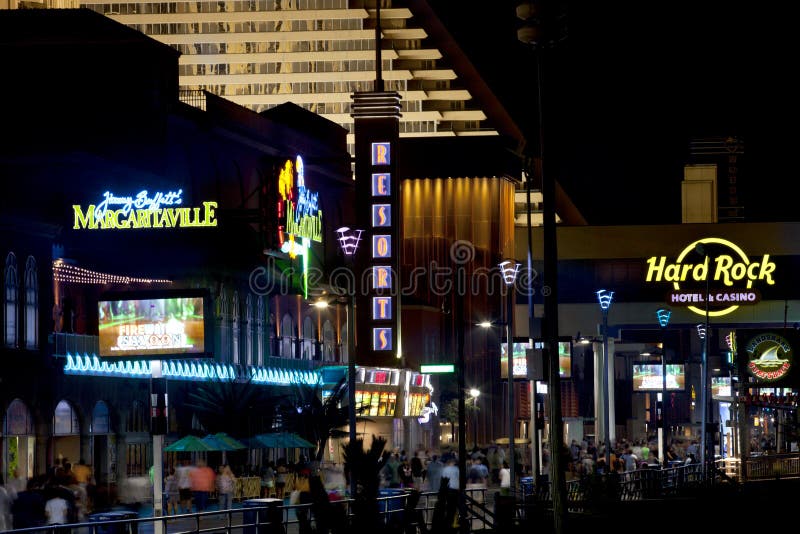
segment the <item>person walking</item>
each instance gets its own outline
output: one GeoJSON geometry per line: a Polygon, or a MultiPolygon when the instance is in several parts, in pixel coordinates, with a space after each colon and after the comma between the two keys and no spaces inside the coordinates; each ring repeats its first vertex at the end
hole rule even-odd
{"type": "Polygon", "coordinates": [[[426,469],[426,476],[425,478],[428,491],[438,492],[440,488],[442,473],[444,465],[436,454],[434,454],[426,469]]]}
{"type": "Polygon", "coordinates": [[[205,511],[208,506],[208,501],[210,493],[215,489],[215,482],[216,476],[213,470],[208,466],[204,460],[200,459],[197,463],[197,467],[190,471],[191,488],[193,493],[196,509],[200,512],[205,511]]]}
{"type": "Polygon", "coordinates": [[[176,473],[178,484],[180,505],[184,513],[192,513],[192,493],[191,472],[194,468],[189,463],[188,459],[184,459],[181,465],[176,469],[176,473]]]}
{"type": "Polygon", "coordinates": [[[167,514],[178,514],[180,510],[180,492],[175,468],[171,466],[169,473],[165,479],[164,484],[164,491],[167,497],[167,514]]]}
{"type": "Polygon", "coordinates": [[[221,470],[221,474],[217,478],[216,482],[219,496],[219,510],[226,510],[231,509],[236,482],[236,478],[233,473],[229,465],[224,465],[221,470]]]}

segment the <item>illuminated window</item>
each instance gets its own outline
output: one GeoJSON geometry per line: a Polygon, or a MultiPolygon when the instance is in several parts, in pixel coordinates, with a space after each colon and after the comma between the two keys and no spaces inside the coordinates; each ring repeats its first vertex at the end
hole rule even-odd
{"type": "Polygon", "coordinates": [[[19,399],[14,399],[9,405],[5,415],[3,427],[3,436],[21,436],[34,434],[33,421],[30,412],[24,402],[19,399]]]}
{"type": "Polygon", "coordinates": [[[254,340],[253,337],[254,322],[253,313],[253,304],[252,295],[248,293],[245,304],[245,316],[246,320],[245,331],[245,364],[249,366],[253,364],[254,340]]]}
{"type": "Polygon", "coordinates": [[[107,404],[103,401],[98,401],[95,405],[92,415],[92,421],[90,429],[90,432],[94,434],[107,434],[111,432],[111,427],[109,409],[107,404]]]}
{"type": "Polygon", "coordinates": [[[281,334],[280,357],[287,358],[293,358],[294,356],[292,349],[293,331],[292,318],[287,314],[283,316],[281,324],[281,334]]]}
{"type": "Polygon", "coordinates": [[[314,341],[316,340],[313,320],[307,316],[303,322],[302,359],[309,360],[314,359],[314,341]]]}
{"type": "Polygon", "coordinates": [[[323,359],[326,361],[335,361],[335,341],[334,339],[335,335],[333,327],[330,321],[326,320],[323,325],[323,359]]]}
{"type": "Polygon", "coordinates": [[[230,302],[227,297],[224,286],[220,286],[220,291],[217,297],[216,306],[217,318],[219,324],[218,329],[220,344],[220,360],[225,361],[230,355],[230,302]]]}
{"type": "Polygon", "coordinates": [[[261,296],[257,299],[256,329],[257,335],[257,343],[255,359],[255,365],[266,365],[267,359],[265,343],[265,336],[266,338],[265,328],[267,328],[266,319],[266,308],[265,297],[261,296]]]}
{"type": "Polygon", "coordinates": [[[68,401],[61,400],[56,407],[53,418],[53,435],[72,435],[80,433],[77,414],[68,401]]]}
{"type": "Polygon", "coordinates": [[[231,312],[231,362],[234,364],[240,364],[240,358],[239,345],[240,341],[240,320],[239,322],[240,313],[239,298],[238,291],[234,291],[231,312]]]}
{"type": "Polygon", "coordinates": [[[26,259],[25,278],[25,346],[29,349],[38,349],[38,282],[36,261],[31,255],[26,259]]]}
{"type": "Polygon", "coordinates": [[[18,303],[19,298],[18,293],[19,289],[16,257],[13,252],[9,252],[6,259],[5,270],[5,315],[4,344],[8,347],[17,347],[17,325],[18,303]]]}

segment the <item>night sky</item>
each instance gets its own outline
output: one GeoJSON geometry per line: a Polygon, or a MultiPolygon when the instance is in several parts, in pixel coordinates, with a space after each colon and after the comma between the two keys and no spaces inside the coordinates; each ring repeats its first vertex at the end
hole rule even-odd
{"type": "MultiPolygon", "coordinates": [[[[748,79],[743,59],[748,43],[743,37],[744,9],[735,2],[708,1],[682,2],[569,2],[566,13],[567,37],[549,52],[544,72],[545,162],[591,225],[680,223],[681,217],[680,185],[688,158],[689,140],[697,137],[744,136],[745,89],[748,79]]],[[[518,25],[514,0],[493,2],[428,0],[461,47],[524,131],[537,132],[535,63],[531,51],[515,38],[518,25]]],[[[795,216],[786,209],[775,209],[775,196],[753,186],[764,178],[742,169],[739,189],[748,193],[744,202],[747,218],[791,220],[795,216]]]]}

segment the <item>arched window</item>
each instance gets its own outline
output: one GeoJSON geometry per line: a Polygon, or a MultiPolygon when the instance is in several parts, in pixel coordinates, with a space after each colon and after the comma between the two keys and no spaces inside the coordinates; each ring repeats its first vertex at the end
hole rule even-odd
{"type": "Polygon", "coordinates": [[[34,427],[32,418],[29,410],[25,403],[19,399],[14,399],[7,408],[3,426],[3,436],[17,436],[34,435],[34,427]]]}
{"type": "Polygon", "coordinates": [[[303,325],[302,355],[302,359],[309,360],[313,360],[315,355],[314,348],[315,334],[313,320],[308,316],[304,318],[303,325]]]}
{"type": "Polygon", "coordinates": [[[240,313],[239,296],[238,291],[234,291],[233,296],[231,314],[231,362],[234,364],[240,364],[240,313]]]}
{"type": "Polygon", "coordinates": [[[346,363],[349,356],[348,349],[347,322],[344,322],[340,330],[340,345],[341,363],[346,363]]]}
{"type": "Polygon", "coordinates": [[[330,321],[326,320],[323,325],[323,360],[328,361],[335,361],[335,334],[334,329],[330,321]]]}
{"type": "Polygon", "coordinates": [[[217,315],[219,339],[219,357],[220,361],[226,361],[230,356],[230,303],[226,295],[225,288],[221,284],[219,293],[217,297],[217,315]]]}
{"type": "Polygon", "coordinates": [[[293,349],[293,329],[291,316],[287,314],[283,316],[281,324],[281,351],[280,356],[284,358],[294,358],[293,349]]]}
{"type": "Polygon", "coordinates": [[[53,435],[59,436],[80,434],[77,414],[70,403],[65,400],[61,400],[56,407],[53,418],[53,435]]]}
{"type": "Polygon", "coordinates": [[[266,358],[265,333],[265,328],[267,327],[265,319],[266,315],[266,310],[265,297],[261,296],[257,299],[256,329],[257,335],[256,364],[266,365],[267,358],[266,358]]]}
{"type": "Polygon", "coordinates": [[[90,432],[94,434],[106,434],[111,433],[110,415],[108,405],[103,401],[98,401],[95,405],[92,415],[92,422],[90,428],[90,432]]]}
{"type": "Polygon", "coordinates": [[[33,256],[28,256],[25,269],[25,346],[29,349],[38,349],[38,279],[36,262],[33,256]]]}
{"type": "Polygon", "coordinates": [[[4,344],[8,347],[17,347],[18,343],[17,332],[17,324],[19,297],[19,285],[16,255],[10,251],[6,259],[4,280],[5,282],[5,312],[4,319],[5,323],[4,332],[4,344]]]}
{"type": "Polygon", "coordinates": [[[135,400],[132,404],[131,409],[126,422],[126,432],[147,432],[149,429],[149,425],[146,416],[147,412],[145,409],[144,405],[141,401],[135,400]]]}
{"type": "Polygon", "coordinates": [[[252,296],[249,292],[246,297],[245,308],[245,317],[246,321],[245,330],[245,364],[249,366],[254,364],[253,363],[254,342],[253,337],[254,322],[253,315],[253,301],[252,296]]]}

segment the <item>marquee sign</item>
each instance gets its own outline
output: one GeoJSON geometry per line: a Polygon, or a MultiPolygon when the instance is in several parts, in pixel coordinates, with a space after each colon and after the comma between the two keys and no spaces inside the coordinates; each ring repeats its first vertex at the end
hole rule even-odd
{"type": "Polygon", "coordinates": [[[216,212],[217,203],[209,201],[202,203],[202,207],[183,207],[182,189],[175,191],[157,191],[151,195],[146,189],[134,195],[119,196],[110,191],[104,193],[100,202],[83,207],[77,204],[72,206],[74,218],[73,229],[105,230],[110,229],[131,229],[209,227],[217,226],[216,212]]]}
{"type": "Polygon", "coordinates": [[[319,204],[319,194],[306,188],[302,156],[297,156],[295,160],[287,160],[281,168],[278,174],[278,197],[276,214],[277,220],[277,238],[281,252],[288,254],[292,259],[302,255],[303,286],[306,299],[307,295],[308,252],[312,241],[322,243],[323,230],[322,211],[319,204]]]}
{"type": "Polygon", "coordinates": [[[740,305],[754,304],[760,301],[761,295],[753,283],[771,285],[775,284],[774,276],[776,265],[767,253],[751,260],[737,244],[725,239],[710,237],[692,242],[681,251],[674,262],[669,262],[666,256],[653,256],[646,260],[647,266],[646,283],[672,282],[672,290],[665,299],[669,305],[686,306],[694,313],[705,316],[707,306],[709,316],[723,316],[737,310],[740,305]],[[698,251],[702,249],[702,256],[698,251]]]}

